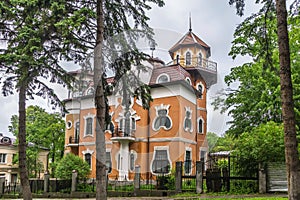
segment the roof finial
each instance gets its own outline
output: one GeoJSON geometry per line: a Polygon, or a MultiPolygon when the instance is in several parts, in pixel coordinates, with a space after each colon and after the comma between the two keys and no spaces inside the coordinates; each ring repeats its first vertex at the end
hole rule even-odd
{"type": "Polygon", "coordinates": [[[189,31],[192,32],[191,18],[191,13],[189,13],[189,31]]]}

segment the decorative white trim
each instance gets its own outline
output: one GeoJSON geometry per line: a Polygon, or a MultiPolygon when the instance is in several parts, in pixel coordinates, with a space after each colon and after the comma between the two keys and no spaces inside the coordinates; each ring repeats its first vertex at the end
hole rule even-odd
{"type": "Polygon", "coordinates": [[[203,95],[205,91],[205,89],[204,85],[200,80],[200,82],[196,84],[196,89],[198,92],[198,86],[201,85],[202,87],[202,88],[201,95],[202,93],[201,99],[203,99],[203,95]]]}
{"type": "Polygon", "coordinates": [[[82,155],[83,153],[84,155],[88,153],[92,155],[94,152],[94,150],[90,150],[88,147],[86,150],[82,151],[82,155]]]}
{"type": "Polygon", "coordinates": [[[185,80],[189,83],[187,84],[192,85],[192,82],[190,78],[188,77],[185,78],[185,80]]]}
{"type": "Polygon", "coordinates": [[[158,77],[157,76],[156,83],[160,84],[158,83],[166,83],[164,82],[159,82],[159,78],[163,77],[161,76],[166,76],[168,80],[166,81],[169,82],[170,82],[170,76],[167,74],[165,73],[160,74],[158,77]]]}
{"type": "Polygon", "coordinates": [[[136,151],[132,150],[130,150],[129,157],[129,171],[134,172],[135,170],[135,165],[137,157],[137,155],[138,155],[136,151]],[[131,157],[132,153],[134,156],[134,168],[132,171],[131,166],[131,157]]]}
{"type": "Polygon", "coordinates": [[[166,85],[168,86],[164,85],[163,87],[152,88],[151,90],[151,94],[153,99],[171,97],[180,96],[194,104],[196,104],[197,97],[195,92],[182,85],[181,83],[177,83],[179,84],[166,85]]]}
{"type": "MultiPolygon", "coordinates": [[[[164,138],[150,138],[149,142],[181,142],[189,144],[197,144],[197,142],[195,141],[184,138],[178,137],[173,137],[169,138],[168,137],[164,138]]],[[[146,142],[149,140],[142,138],[136,138],[136,141],[139,142],[146,142]]]]}
{"type": "Polygon", "coordinates": [[[66,123],[66,127],[68,130],[71,129],[73,124],[71,120],[68,120],[66,123]]]}
{"type": "Polygon", "coordinates": [[[90,154],[91,156],[91,160],[89,161],[91,161],[90,165],[90,169],[92,169],[93,163],[92,155],[94,152],[94,151],[87,148],[84,152],[83,150],[82,153],[84,156],[84,160],[86,160],[85,156],[86,154],[90,154]]]}
{"type": "Polygon", "coordinates": [[[192,115],[192,109],[189,107],[185,106],[185,116],[183,122],[183,127],[184,131],[192,133],[193,131],[192,115]],[[186,119],[190,119],[191,124],[191,128],[185,127],[185,121],[186,119]],[[189,112],[190,112],[190,116],[191,117],[187,118],[186,113],[189,112]]]}
{"type": "Polygon", "coordinates": [[[89,113],[85,116],[83,116],[85,124],[84,122],[84,137],[93,137],[94,133],[95,126],[94,128],[95,125],[93,124],[95,123],[94,120],[95,116],[96,115],[89,113]],[[87,135],[86,133],[87,119],[90,119],[88,118],[92,118],[92,134],[90,135],[91,134],[87,135]]]}
{"type": "Polygon", "coordinates": [[[159,175],[159,173],[154,173],[152,169],[153,162],[155,158],[156,154],[156,151],[159,150],[166,150],[167,152],[167,158],[170,165],[169,173],[167,174],[170,174],[172,169],[172,162],[170,158],[169,150],[169,146],[154,146],[154,151],[152,159],[150,165],[150,169],[151,173],[155,175],[159,175]]]}
{"type": "Polygon", "coordinates": [[[167,114],[169,114],[169,110],[170,106],[169,104],[167,105],[161,104],[157,106],[155,106],[156,114],[156,116],[153,121],[152,125],[152,129],[155,131],[157,131],[161,128],[163,128],[165,130],[170,130],[172,127],[173,126],[171,117],[167,114]],[[168,128],[165,126],[159,126],[159,128],[157,129],[154,127],[155,125],[156,120],[159,116],[158,111],[160,111],[161,110],[165,110],[167,111],[166,115],[167,119],[168,117],[170,121],[170,127],[168,128]]]}

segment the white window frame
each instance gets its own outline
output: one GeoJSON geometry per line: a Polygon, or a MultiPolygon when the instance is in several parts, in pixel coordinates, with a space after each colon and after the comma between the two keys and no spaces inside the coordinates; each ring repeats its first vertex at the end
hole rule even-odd
{"type": "Polygon", "coordinates": [[[200,84],[202,88],[201,95],[200,99],[203,99],[205,88],[204,89],[204,84],[201,82],[199,82],[198,84],[197,82],[196,89],[199,93],[200,91],[199,92],[198,87],[200,84]]]}
{"type": "Polygon", "coordinates": [[[156,112],[156,116],[153,121],[152,125],[152,129],[155,131],[157,131],[161,129],[162,127],[165,130],[170,130],[172,127],[173,126],[171,117],[169,115],[169,111],[170,105],[168,104],[169,105],[160,104],[162,105],[155,106],[156,112]],[[158,113],[161,110],[167,110],[166,117],[169,118],[170,122],[170,127],[168,128],[165,126],[159,126],[156,130],[155,125],[155,123],[157,118],[160,117],[158,113]]]}
{"type": "Polygon", "coordinates": [[[94,126],[95,122],[94,121],[95,115],[88,113],[89,114],[83,117],[85,122],[84,125],[84,137],[88,137],[89,136],[93,137],[94,133],[95,125],[94,126]],[[91,134],[87,134],[87,120],[90,118],[92,118],[92,129],[91,134]]]}
{"type": "Polygon", "coordinates": [[[188,77],[185,78],[185,80],[189,83],[187,84],[192,85],[192,82],[190,78],[188,77]]]}
{"type": "Polygon", "coordinates": [[[133,172],[135,171],[135,165],[137,157],[137,152],[133,150],[131,150],[129,156],[129,170],[133,172]],[[133,169],[131,168],[132,164],[131,166],[132,162],[131,164],[131,158],[132,154],[134,156],[133,169]]]}
{"type": "Polygon", "coordinates": [[[6,164],[7,162],[7,154],[5,153],[0,153],[0,164],[6,164]]]}
{"type": "Polygon", "coordinates": [[[185,106],[185,114],[184,112],[185,116],[183,122],[183,127],[184,131],[189,132],[193,133],[191,132],[193,132],[193,128],[192,115],[192,111],[190,107],[185,106]],[[189,127],[185,127],[185,121],[188,119],[190,119],[191,125],[190,129],[189,127]],[[187,118],[186,113],[189,112],[190,112],[190,118],[187,118]]]}
{"type": "Polygon", "coordinates": [[[95,151],[88,149],[84,150],[86,151],[82,151],[82,153],[84,156],[84,160],[86,161],[85,155],[88,154],[92,155],[91,156],[90,170],[91,168],[92,170],[93,162],[92,156],[94,152],[95,151]]]}
{"type": "Polygon", "coordinates": [[[170,76],[168,75],[169,74],[163,73],[161,74],[157,77],[156,82],[157,84],[166,83],[170,81],[170,76]],[[166,76],[168,80],[164,82],[159,82],[159,80],[162,76],[166,76]]]}
{"type": "Polygon", "coordinates": [[[166,150],[167,152],[167,159],[170,165],[169,164],[170,168],[168,173],[165,174],[171,174],[172,168],[172,162],[170,158],[169,147],[170,146],[154,146],[154,150],[152,159],[150,165],[150,170],[152,174],[156,175],[160,175],[162,173],[154,173],[152,169],[152,166],[156,155],[156,151],[159,150],[166,150]]]}
{"type": "MultiPolygon", "coordinates": [[[[189,151],[190,153],[190,162],[191,160],[190,165],[190,172],[185,174],[190,175],[192,172],[192,159],[193,161],[192,156],[192,148],[190,147],[186,147],[185,149],[185,153],[184,162],[185,164],[186,158],[186,152],[189,151]]],[[[184,170],[185,173],[185,168],[184,170]]],[[[185,167],[185,165],[183,166],[185,167]]]]}
{"type": "Polygon", "coordinates": [[[192,54],[190,50],[188,50],[185,54],[185,62],[186,66],[192,65],[192,54]],[[188,53],[190,57],[189,58],[189,62],[188,64],[188,59],[187,55],[188,57],[188,53]]]}
{"type": "Polygon", "coordinates": [[[197,133],[200,134],[204,134],[204,124],[205,122],[203,118],[201,117],[200,116],[197,120],[197,133]],[[202,121],[202,130],[200,133],[200,128],[199,123],[201,119],[202,121]]]}

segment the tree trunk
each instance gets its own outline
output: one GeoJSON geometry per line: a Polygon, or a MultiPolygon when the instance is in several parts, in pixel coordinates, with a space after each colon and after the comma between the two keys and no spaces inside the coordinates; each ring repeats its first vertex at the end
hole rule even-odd
{"type": "Polygon", "coordinates": [[[280,70],[281,99],[282,101],[282,112],[284,127],[284,131],[285,153],[287,170],[288,188],[288,195],[290,200],[300,200],[300,190],[299,186],[300,182],[299,166],[298,143],[296,136],[295,118],[293,96],[293,91],[291,77],[290,57],[289,44],[288,32],[287,27],[287,19],[286,0],[276,0],[277,24],[277,29],[279,50],[280,70]]]}
{"type": "Polygon", "coordinates": [[[103,13],[103,0],[97,0],[97,20],[96,45],[94,51],[94,73],[95,95],[96,117],[96,200],[107,200],[106,183],[106,168],[105,164],[106,156],[106,151],[104,129],[106,108],[104,92],[102,80],[104,69],[103,70],[102,57],[103,33],[104,28],[103,21],[104,20],[103,13]]]}
{"type": "Polygon", "coordinates": [[[19,169],[21,184],[22,189],[23,197],[24,200],[30,200],[33,198],[32,197],[29,180],[28,177],[28,173],[26,161],[26,85],[25,83],[21,81],[19,91],[19,128],[18,132],[19,148],[19,169]]]}

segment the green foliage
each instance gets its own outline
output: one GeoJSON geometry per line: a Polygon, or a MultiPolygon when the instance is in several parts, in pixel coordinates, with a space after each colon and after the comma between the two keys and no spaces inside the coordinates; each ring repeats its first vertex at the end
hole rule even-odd
{"type": "Polygon", "coordinates": [[[207,139],[209,148],[209,152],[229,151],[234,149],[234,138],[227,134],[226,134],[223,136],[218,136],[218,135],[214,133],[208,132],[207,135],[207,139]]]}
{"type": "Polygon", "coordinates": [[[285,157],[284,152],[284,141],[283,126],[282,124],[278,124],[274,122],[268,122],[267,124],[263,124],[255,128],[250,132],[245,132],[239,136],[235,143],[235,149],[233,155],[238,157],[239,162],[239,166],[241,169],[240,173],[252,173],[250,172],[256,173],[255,169],[256,169],[259,163],[263,163],[279,161],[283,162],[285,157]]]}
{"type": "MultiPolygon", "coordinates": [[[[60,114],[56,113],[48,113],[42,108],[38,106],[29,106],[26,110],[26,128],[27,126],[26,135],[26,140],[30,143],[34,144],[34,147],[29,148],[27,152],[27,156],[28,162],[33,168],[35,165],[29,163],[34,163],[37,158],[39,149],[41,147],[49,149],[49,157],[51,160],[51,169],[55,169],[54,168],[53,162],[60,160],[63,154],[64,148],[64,143],[65,123],[60,114]]],[[[18,120],[19,120],[17,115],[13,115],[11,118],[11,124],[9,127],[9,131],[16,136],[18,136],[18,120]]],[[[54,172],[54,170],[51,171],[54,172]]]]}
{"type": "MultiPolygon", "coordinates": [[[[224,111],[228,111],[233,120],[229,122],[231,125],[227,133],[235,137],[237,137],[244,132],[251,132],[251,130],[261,124],[265,124],[270,121],[278,123],[282,123],[280,91],[279,62],[279,56],[276,29],[276,16],[274,10],[274,4],[270,1],[262,5],[262,9],[257,13],[247,18],[236,28],[230,54],[234,60],[238,56],[249,56],[252,61],[236,67],[232,68],[230,74],[225,77],[225,81],[229,88],[224,92],[224,96],[220,96],[215,100],[213,104],[216,108],[220,108],[224,111]]],[[[290,40],[292,79],[294,92],[296,119],[298,125],[300,121],[300,114],[299,110],[300,106],[299,96],[300,80],[298,75],[299,67],[299,56],[297,53],[300,47],[299,38],[299,16],[290,16],[290,20],[289,30],[291,34],[290,40]]]]}
{"type": "Polygon", "coordinates": [[[57,178],[67,179],[71,179],[72,177],[72,171],[75,170],[77,171],[78,175],[77,177],[80,178],[85,178],[89,175],[90,171],[90,167],[87,162],[86,162],[81,158],[80,157],[73,154],[69,153],[60,160],[57,165],[55,173],[57,178]]]}

